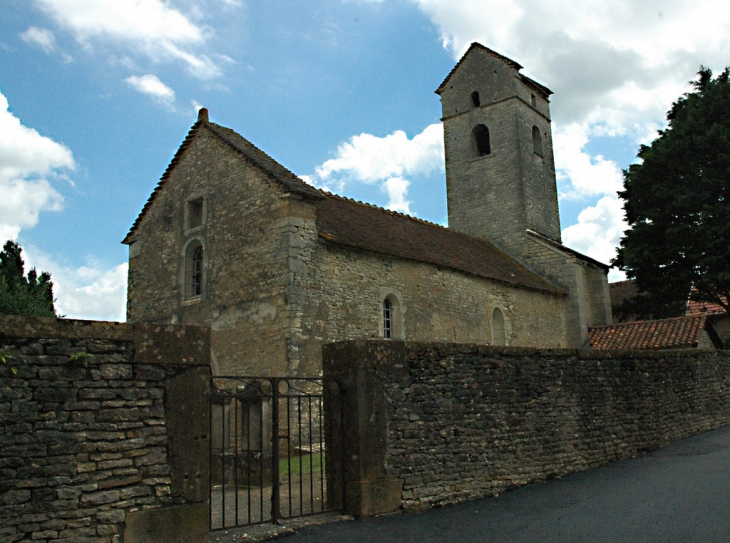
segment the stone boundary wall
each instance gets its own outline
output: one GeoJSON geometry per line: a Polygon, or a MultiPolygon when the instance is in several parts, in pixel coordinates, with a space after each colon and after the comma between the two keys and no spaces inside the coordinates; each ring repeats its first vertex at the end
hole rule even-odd
{"type": "Polygon", "coordinates": [[[327,345],[324,349],[324,377],[340,382],[345,407],[327,406],[329,433],[342,427],[346,444],[330,467],[332,477],[344,472],[347,512],[363,516],[401,508],[416,509],[463,501],[496,494],[513,487],[590,468],[656,448],[697,433],[730,424],[730,353],[719,351],[637,351],[545,350],[453,344],[383,341],[352,341],[327,345]]]}
{"type": "Polygon", "coordinates": [[[47,542],[131,543],[140,541],[208,541],[210,336],[208,329],[186,326],[135,324],[14,317],[0,317],[0,542],[30,541],[47,542]]]}

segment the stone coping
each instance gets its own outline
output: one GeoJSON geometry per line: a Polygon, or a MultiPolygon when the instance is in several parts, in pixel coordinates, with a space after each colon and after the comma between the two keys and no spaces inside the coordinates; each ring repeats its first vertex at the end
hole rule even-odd
{"type": "Polygon", "coordinates": [[[479,353],[519,357],[530,357],[537,356],[544,357],[567,358],[573,357],[582,360],[602,360],[622,358],[642,359],[683,358],[693,358],[703,355],[712,355],[730,361],[730,351],[710,349],[675,349],[615,350],[552,348],[514,347],[505,347],[464,343],[430,342],[387,340],[368,340],[359,339],[326,344],[323,349],[340,348],[351,345],[358,349],[382,349],[386,352],[394,354],[399,351],[406,352],[436,350],[446,353],[479,353]]]}
{"type": "Polygon", "coordinates": [[[142,323],[122,323],[118,322],[11,316],[0,316],[0,338],[61,339],[89,339],[113,341],[132,341],[136,349],[135,362],[193,365],[208,365],[210,361],[210,329],[206,327],[185,325],[142,323]]]}

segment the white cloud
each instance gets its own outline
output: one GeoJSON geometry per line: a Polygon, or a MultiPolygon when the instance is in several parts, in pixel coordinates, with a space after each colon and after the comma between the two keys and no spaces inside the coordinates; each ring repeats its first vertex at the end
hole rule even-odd
{"type": "Polygon", "coordinates": [[[67,147],[39,134],[36,130],[24,126],[9,110],[9,105],[5,96],[0,92],[0,240],[16,239],[22,228],[30,228],[36,225],[40,211],[59,211],[62,207],[63,199],[46,178],[55,176],[64,170],[75,169],[75,163],[72,153],[67,147]]]}
{"type": "Polygon", "coordinates": [[[608,194],[613,194],[622,189],[622,172],[616,163],[606,159],[600,155],[592,156],[583,151],[583,147],[588,143],[589,137],[588,128],[584,124],[572,123],[566,127],[556,130],[554,138],[554,147],[557,175],[559,181],[565,181],[560,185],[568,185],[570,190],[560,195],[564,198],[578,198],[608,194]]]}
{"type": "MultiPolygon", "coordinates": [[[[623,233],[627,228],[622,207],[622,202],[615,196],[604,196],[593,206],[588,207],[582,210],[578,217],[578,223],[565,228],[562,232],[562,238],[565,245],[583,253],[597,260],[608,264],[616,255],[616,248],[623,233]]],[[[610,280],[617,280],[623,277],[623,272],[611,271],[610,280]]]]}
{"type": "Polygon", "coordinates": [[[192,22],[186,15],[159,0],[36,0],[36,4],[56,21],[63,28],[71,32],[79,43],[89,47],[92,40],[107,41],[130,47],[136,51],[148,55],[155,61],[170,60],[180,60],[186,64],[189,72],[202,79],[207,79],[220,75],[220,69],[206,54],[192,52],[203,45],[209,32],[192,22]]]}
{"type": "Polygon", "coordinates": [[[21,34],[21,38],[27,43],[32,43],[40,46],[45,52],[49,54],[57,51],[57,46],[54,34],[50,30],[43,28],[39,28],[31,26],[26,31],[21,34]]]}
{"type": "Polygon", "coordinates": [[[426,175],[443,167],[444,156],[443,143],[443,127],[440,122],[429,126],[410,140],[401,129],[383,137],[365,133],[354,136],[338,147],[335,158],[326,161],[316,169],[315,176],[301,176],[306,182],[340,193],[348,183],[359,182],[367,184],[379,184],[384,192],[388,194],[390,199],[388,205],[390,209],[409,212],[409,203],[405,196],[410,182],[404,176],[426,175]]]}
{"type": "Polygon", "coordinates": [[[141,76],[130,76],[125,80],[128,84],[141,93],[149,95],[161,102],[171,106],[175,99],[175,92],[161,81],[155,75],[149,74],[141,76]]]}
{"type": "Polygon", "coordinates": [[[400,177],[390,177],[385,182],[384,187],[389,197],[388,209],[405,213],[410,213],[409,202],[406,198],[406,195],[410,182],[400,177]]]}
{"type": "Polygon", "coordinates": [[[340,145],[337,150],[336,158],[328,160],[316,169],[317,176],[324,181],[332,178],[334,174],[344,173],[364,183],[373,183],[389,177],[407,174],[425,174],[443,166],[443,126],[439,123],[429,126],[422,132],[409,140],[405,132],[398,130],[384,137],[380,137],[365,133],[354,136],[347,142],[340,145]]]}
{"type": "Polygon", "coordinates": [[[128,263],[110,266],[94,261],[87,265],[75,268],[63,265],[46,253],[32,246],[23,247],[27,270],[34,266],[38,271],[46,271],[51,273],[56,301],[55,306],[57,313],[64,315],[68,318],[121,321],[126,321],[126,296],[128,263]]]}
{"type": "Polygon", "coordinates": [[[603,130],[607,136],[628,135],[640,142],[664,124],[664,115],[673,101],[688,89],[687,81],[694,77],[701,63],[720,69],[727,63],[726,51],[730,48],[730,12],[721,0],[699,0],[695,2],[668,0],[583,2],[570,0],[412,0],[438,26],[445,47],[458,59],[472,42],[477,41],[523,64],[526,73],[555,90],[552,109],[556,130],[556,159],[574,186],[576,194],[589,194],[607,179],[615,177],[614,165],[599,157],[589,157],[576,146],[577,131],[589,138],[603,130]],[[562,133],[564,157],[560,157],[557,148],[562,133]],[[597,178],[587,182],[585,175],[589,172],[597,178]]]}

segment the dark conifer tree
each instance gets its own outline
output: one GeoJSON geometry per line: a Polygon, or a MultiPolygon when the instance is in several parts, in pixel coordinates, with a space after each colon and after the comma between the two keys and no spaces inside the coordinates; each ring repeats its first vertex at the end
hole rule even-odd
{"type": "Polygon", "coordinates": [[[51,317],[56,317],[53,294],[53,285],[50,273],[42,272],[39,276],[34,268],[29,271],[26,278],[24,267],[25,263],[22,258],[22,248],[16,243],[8,240],[0,253],[0,315],[13,315],[51,317]]]}

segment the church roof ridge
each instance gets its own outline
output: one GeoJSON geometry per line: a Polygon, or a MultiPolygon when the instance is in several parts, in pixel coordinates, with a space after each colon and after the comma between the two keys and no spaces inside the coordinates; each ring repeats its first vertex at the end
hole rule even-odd
{"type": "Polygon", "coordinates": [[[326,197],[317,203],[316,222],[320,237],[335,244],[361,249],[376,253],[430,264],[507,284],[563,296],[563,292],[486,239],[476,237],[421,219],[342,196],[322,191],[326,197]]]}
{"type": "Polygon", "coordinates": [[[191,143],[194,135],[199,127],[206,122],[200,115],[197,121],[191,127],[183,141],[157,183],[131,227],[128,233],[122,241],[123,244],[128,244],[132,242],[132,238],[142,219],[150,207],[152,203],[165,184],[175,166],[177,165],[184,151],[191,143]]]}
{"type": "Polygon", "coordinates": [[[195,123],[191,127],[169,164],[122,242],[124,244],[131,243],[134,234],[144,216],[167,181],[173,169],[177,166],[184,151],[189,146],[198,130],[202,127],[208,128],[212,134],[263,171],[273,180],[277,182],[287,190],[308,197],[318,199],[323,197],[323,192],[304,182],[296,175],[234,130],[209,121],[207,109],[202,108],[195,123]]]}
{"type": "Polygon", "coordinates": [[[215,123],[210,122],[206,124],[212,133],[261,169],[286,189],[291,192],[318,199],[323,197],[322,191],[305,182],[288,169],[234,130],[215,123]]]}
{"type": "Polygon", "coordinates": [[[388,209],[378,205],[337,194],[324,189],[320,189],[325,196],[334,198],[365,206],[393,216],[407,219],[430,226],[451,231],[446,227],[437,223],[408,214],[388,209]]]}

